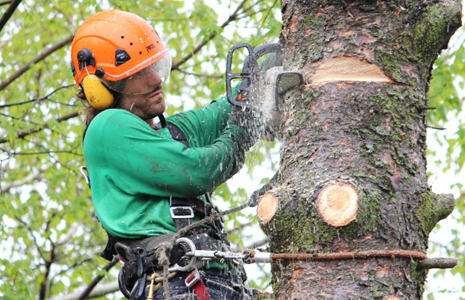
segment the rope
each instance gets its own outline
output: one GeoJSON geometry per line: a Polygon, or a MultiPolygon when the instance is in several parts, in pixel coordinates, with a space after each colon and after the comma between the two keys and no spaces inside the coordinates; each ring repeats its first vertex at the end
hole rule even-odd
{"type": "Polygon", "coordinates": [[[413,258],[423,260],[427,258],[427,255],[424,253],[419,251],[403,250],[370,250],[366,251],[349,252],[331,253],[281,253],[271,254],[271,262],[273,263],[279,260],[289,259],[304,260],[339,260],[350,259],[373,258],[389,258],[394,259],[397,257],[402,257],[413,258]]]}

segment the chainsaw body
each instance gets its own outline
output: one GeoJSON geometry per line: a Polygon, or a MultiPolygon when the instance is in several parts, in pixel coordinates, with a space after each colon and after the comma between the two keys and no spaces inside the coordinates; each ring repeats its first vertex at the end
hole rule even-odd
{"type": "Polygon", "coordinates": [[[232,47],[228,52],[226,72],[226,79],[227,97],[230,103],[234,105],[243,107],[252,105],[254,103],[262,102],[272,106],[270,111],[279,111],[280,98],[288,91],[297,86],[301,85],[303,82],[302,74],[299,72],[283,70],[283,58],[282,45],[278,43],[264,44],[254,49],[249,43],[240,43],[232,47]],[[246,48],[248,55],[243,65],[242,72],[236,74],[232,70],[232,62],[234,54],[239,48],[246,48]],[[239,86],[235,97],[233,97],[231,82],[235,79],[241,79],[242,81],[239,86]],[[263,97],[266,99],[253,99],[258,97],[263,97]],[[258,60],[263,57],[263,59],[259,64],[258,60]]]}

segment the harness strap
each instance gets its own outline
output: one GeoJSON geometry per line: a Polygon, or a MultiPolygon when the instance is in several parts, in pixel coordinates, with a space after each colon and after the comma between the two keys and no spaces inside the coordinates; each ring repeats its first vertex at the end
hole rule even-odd
{"type": "Polygon", "coordinates": [[[191,224],[195,215],[196,215],[202,219],[212,213],[212,205],[201,200],[196,198],[184,198],[170,197],[170,212],[177,230],[179,230],[191,224]]]}
{"type": "MultiPolygon", "coordinates": [[[[199,216],[201,219],[213,213],[217,212],[211,203],[208,195],[206,193],[207,203],[199,199],[193,197],[187,198],[170,197],[170,210],[173,221],[178,231],[183,228],[191,224],[195,215],[199,216]]],[[[167,122],[166,127],[169,131],[173,139],[183,144],[189,148],[189,145],[186,137],[182,131],[174,124],[167,122]]],[[[216,221],[211,226],[220,233],[223,229],[222,220],[216,221]]]]}
{"type": "Polygon", "coordinates": [[[185,281],[186,285],[188,288],[192,288],[197,296],[198,300],[211,300],[211,298],[203,281],[197,269],[195,269],[189,273],[186,277],[185,281]]]}
{"type": "Polygon", "coordinates": [[[173,139],[179,142],[180,142],[186,146],[189,147],[189,145],[187,141],[187,139],[184,134],[178,127],[171,123],[167,122],[166,123],[166,127],[169,131],[173,139]]]}

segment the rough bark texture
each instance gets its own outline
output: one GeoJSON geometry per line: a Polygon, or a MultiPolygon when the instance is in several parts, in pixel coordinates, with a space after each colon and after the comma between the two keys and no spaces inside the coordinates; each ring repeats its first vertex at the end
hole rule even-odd
{"type": "MultiPolygon", "coordinates": [[[[418,1],[409,0],[373,1],[302,1],[282,0],[283,28],[281,40],[285,48],[285,70],[302,70],[306,85],[299,91],[290,92],[281,105],[283,118],[281,160],[281,167],[269,186],[268,192],[279,199],[279,208],[274,216],[261,225],[269,237],[272,252],[311,252],[320,253],[365,250],[413,250],[426,252],[428,235],[438,221],[448,215],[453,209],[453,200],[450,195],[434,195],[427,184],[425,151],[426,147],[426,113],[428,85],[434,61],[460,23],[461,6],[459,0],[418,1]],[[359,205],[356,220],[343,227],[329,226],[318,213],[316,205],[317,196],[324,187],[337,182],[350,184],[357,190],[359,205]]],[[[417,270],[418,260],[406,258],[369,258],[363,259],[328,261],[285,261],[273,265],[273,283],[277,299],[421,299],[426,272],[417,270]]]]}

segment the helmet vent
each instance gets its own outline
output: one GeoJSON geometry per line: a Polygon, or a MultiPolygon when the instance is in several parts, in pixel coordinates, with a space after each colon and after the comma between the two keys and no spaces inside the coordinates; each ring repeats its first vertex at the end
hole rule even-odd
{"type": "Polygon", "coordinates": [[[131,58],[127,52],[123,49],[117,49],[115,55],[115,66],[118,66],[123,64],[130,60],[131,58]]]}

